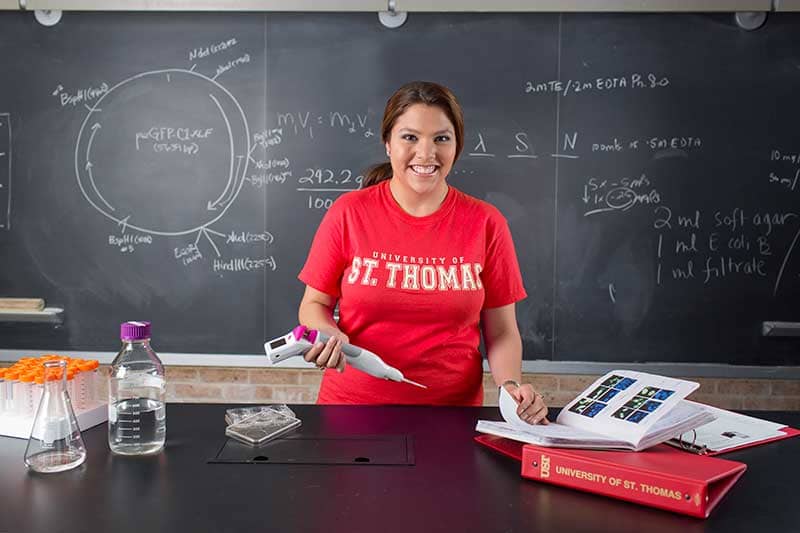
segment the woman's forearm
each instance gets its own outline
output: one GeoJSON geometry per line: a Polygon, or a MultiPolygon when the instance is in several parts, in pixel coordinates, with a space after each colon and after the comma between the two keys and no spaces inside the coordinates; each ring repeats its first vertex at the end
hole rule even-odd
{"type": "Polygon", "coordinates": [[[517,324],[514,303],[502,307],[486,309],[482,314],[482,326],[488,361],[495,383],[500,387],[506,380],[512,380],[519,383],[521,378],[522,342],[517,324]]]}
{"type": "Polygon", "coordinates": [[[498,387],[508,380],[512,380],[518,383],[521,381],[521,363],[522,349],[520,335],[514,331],[510,331],[490,340],[486,338],[487,357],[494,381],[498,387]]]}
{"type": "Polygon", "coordinates": [[[332,331],[339,331],[338,325],[333,318],[333,309],[320,302],[305,302],[298,308],[298,317],[301,324],[313,329],[318,329],[329,333],[332,331]]]}

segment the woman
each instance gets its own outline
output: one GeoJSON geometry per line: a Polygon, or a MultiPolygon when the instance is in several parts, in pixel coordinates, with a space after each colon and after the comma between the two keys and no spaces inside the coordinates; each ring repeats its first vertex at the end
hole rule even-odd
{"type": "Polygon", "coordinates": [[[530,423],[546,423],[547,406],[530,385],[519,385],[521,370],[521,341],[515,318],[515,302],[526,297],[508,224],[497,209],[448,185],[447,176],[464,145],[463,113],[453,94],[443,86],[428,82],[412,82],[400,88],[387,102],[381,132],[389,162],[373,167],[366,177],[361,190],[343,194],[327,212],[317,232],[306,263],[298,278],[307,285],[299,309],[299,323],[332,335],[327,344],[317,343],[304,357],[325,370],[318,403],[482,405],[482,359],[478,348],[482,328],[490,367],[496,383],[517,399],[519,416],[530,423]],[[411,380],[427,385],[427,389],[375,378],[357,370],[344,371],[346,361],[339,347],[346,341],[376,353],[411,380]],[[338,324],[333,320],[333,310],[338,301],[340,317],[338,324]]]}

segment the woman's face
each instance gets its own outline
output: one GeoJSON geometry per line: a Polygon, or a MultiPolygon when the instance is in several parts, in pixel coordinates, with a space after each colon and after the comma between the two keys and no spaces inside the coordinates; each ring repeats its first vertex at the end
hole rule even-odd
{"type": "Polygon", "coordinates": [[[451,169],[455,158],[456,149],[455,128],[443,110],[439,107],[422,104],[414,104],[398,117],[391,131],[389,140],[386,144],[387,153],[389,154],[394,178],[398,180],[398,184],[420,195],[439,193],[447,188],[445,180],[451,169]]]}

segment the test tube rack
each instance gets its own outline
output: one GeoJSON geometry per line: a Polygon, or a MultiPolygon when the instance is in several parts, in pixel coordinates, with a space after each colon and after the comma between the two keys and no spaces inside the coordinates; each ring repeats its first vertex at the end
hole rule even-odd
{"type": "MultiPolygon", "coordinates": [[[[0,416],[0,435],[4,436],[27,439],[30,437],[33,425],[35,419],[35,415],[29,416],[4,414],[0,416]]],[[[83,431],[107,421],[108,413],[108,408],[106,403],[96,403],[90,405],[83,409],[73,408],[80,430],[83,431]]]]}

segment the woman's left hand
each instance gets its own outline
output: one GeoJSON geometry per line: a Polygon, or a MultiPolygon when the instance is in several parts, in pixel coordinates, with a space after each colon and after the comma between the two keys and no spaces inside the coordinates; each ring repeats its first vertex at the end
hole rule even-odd
{"type": "Polygon", "coordinates": [[[518,387],[508,384],[506,389],[518,404],[517,413],[522,420],[532,425],[539,424],[549,424],[547,417],[548,409],[544,402],[542,395],[534,390],[531,384],[523,384],[518,387]]]}

